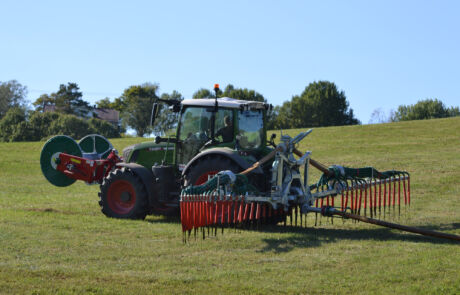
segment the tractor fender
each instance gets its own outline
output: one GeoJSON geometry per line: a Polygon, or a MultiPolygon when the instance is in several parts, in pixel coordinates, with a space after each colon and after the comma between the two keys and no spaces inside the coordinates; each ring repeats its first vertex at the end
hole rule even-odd
{"type": "MultiPolygon", "coordinates": [[[[206,157],[212,155],[220,155],[228,158],[234,162],[244,170],[250,167],[253,164],[248,162],[232,150],[227,148],[213,148],[199,153],[193,158],[189,162],[182,171],[182,175],[186,175],[193,164],[198,160],[206,157]]],[[[258,174],[263,174],[263,171],[260,166],[251,172],[258,174]]]]}
{"type": "Polygon", "coordinates": [[[136,163],[128,163],[123,162],[115,164],[118,167],[124,167],[128,168],[137,176],[138,176],[144,185],[148,195],[149,205],[154,207],[158,205],[158,202],[155,194],[154,193],[154,181],[153,174],[150,170],[143,166],[136,163]]]}

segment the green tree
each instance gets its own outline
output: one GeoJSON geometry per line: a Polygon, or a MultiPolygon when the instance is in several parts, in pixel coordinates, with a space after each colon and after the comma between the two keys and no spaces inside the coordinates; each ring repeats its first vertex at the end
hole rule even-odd
{"type": "MultiPolygon", "coordinates": [[[[259,93],[254,90],[252,90],[245,88],[235,88],[232,84],[228,84],[223,91],[219,89],[218,93],[218,97],[228,97],[241,100],[255,101],[259,101],[266,102],[266,100],[263,95],[259,93]]],[[[193,93],[193,98],[215,98],[215,91],[203,88],[202,88],[193,93]]]]}
{"type": "Polygon", "coordinates": [[[130,86],[129,88],[125,89],[122,95],[119,99],[120,105],[123,105],[121,116],[122,118],[122,124],[126,125],[134,129],[137,135],[141,137],[150,132],[150,121],[152,108],[153,104],[158,97],[157,95],[158,85],[150,83],[145,83],[141,85],[130,86]]]}
{"type": "Polygon", "coordinates": [[[109,100],[111,99],[107,97],[105,98],[95,102],[97,108],[112,108],[112,104],[114,104],[109,100]]]}
{"type": "Polygon", "coordinates": [[[118,111],[121,113],[124,111],[127,105],[125,101],[123,100],[123,96],[121,97],[115,98],[113,102],[107,97],[96,102],[96,107],[99,108],[104,108],[113,109],[118,111]]]}
{"type": "Polygon", "coordinates": [[[26,107],[27,102],[25,98],[27,95],[27,87],[22,85],[15,80],[11,80],[6,82],[0,82],[0,120],[7,113],[10,108],[15,108],[19,107],[22,108],[26,107]]]}
{"type": "Polygon", "coordinates": [[[201,88],[194,93],[192,97],[195,99],[202,98],[214,98],[215,96],[215,95],[214,91],[208,90],[210,89],[201,88]]]}
{"type": "MultiPolygon", "coordinates": [[[[112,102],[109,98],[105,98],[96,102],[96,106],[100,108],[110,108],[120,111],[123,128],[129,127],[133,128],[139,137],[154,131],[157,134],[166,134],[170,130],[174,128],[177,123],[177,114],[170,111],[167,105],[163,103],[158,104],[157,116],[152,130],[150,126],[151,113],[154,101],[159,98],[157,94],[158,84],[144,83],[145,84],[132,86],[126,89],[120,97],[116,98],[112,102]]],[[[183,100],[182,96],[179,92],[174,90],[171,94],[165,93],[161,94],[160,98],[166,100],[183,100]]]]}
{"type": "Polygon", "coordinates": [[[87,115],[91,109],[90,104],[82,99],[82,92],[80,92],[77,84],[69,82],[67,85],[61,84],[58,91],[55,95],[55,102],[57,109],[66,114],[73,114],[77,116],[83,117],[87,117],[87,115]]]}
{"type": "Polygon", "coordinates": [[[263,95],[259,93],[254,90],[252,90],[245,88],[235,88],[232,84],[228,84],[230,85],[227,85],[223,93],[222,94],[223,97],[228,97],[241,100],[255,101],[266,102],[266,100],[263,95]]]}
{"type": "Polygon", "coordinates": [[[415,105],[400,105],[397,110],[394,114],[392,121],[398,121],[417,120],[449,117],[456,116],[460,116],[460,111],[458,107],[447,108],[441,100],[436,99],[427,99],[418,101],[415,105]]]}
{"type": "Polygon", "coordinates": [[[278,115],[273,124],[275,128],[295,128],[344,125],[351,125],[361,123],[354,116],[353,110],[349,106],[344,91],[338,91],[337,87],[334,83],[327,81],[317,81],[309,84],[300,95],[293,96],[292,100],[284,103],[279,109],[278,115]]]}
{"type": "Polygon", "coordinates": [[[92,109],[88,102],[82,99],[82,92],[80,92],[77,84],[69,82],[67,85],[61,84],[58,91],[54,93],[41,95],[33,104],[36,108],[36,110],[43,111],[45,105],[52,105],[56,106],[56,111],[61,113],[68,114],[72,114],[81,117],[87,117],[91,110],[92,109]]]}
{"type": "Polygon", "coordinates": [[[459,107],[455,107],[451,106],[453,107],[448,108],[447,113],[449,114],[446,116],[451,117],[460,116],[460,109],[459,107]]]}

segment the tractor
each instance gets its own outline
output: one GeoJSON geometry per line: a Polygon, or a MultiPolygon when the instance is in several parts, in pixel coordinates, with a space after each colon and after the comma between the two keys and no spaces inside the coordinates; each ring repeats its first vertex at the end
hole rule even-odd
{"type": "MultiPolygon", "coordinates": [[[[117,153],[106,139],[99,135],[90,135],[81,140],[79,144],[69,137],[60,135],[52,138],[45,144],[41,156],[41,167],[44,175],[51,183],[60,186],[66,186],[78,179],[91,184],[100,184],[99,203],[102,212],[109,217],[135,219],[144,219],[149,213],[167,215],[179,214],[180,193],[182,188],[191,185],[200,185],[223,169],[237,173],[248,168],[274,149],[267,146],[266,125],[267,113],[272,106],[263,102],[238,100],[227,97],[205,99],[186,99],[181,101],[157,99],[152,108],[152,123],[153,125],[161,103],[168,105],[170,110],[179,114],[175,136],[165,137],[155,137],[153,141],[149,141],[127,147],[122,151],[122,157],[118,157],[117,153]]],[[[265,191],[270,188],[270,181],[266,176],[270,174],[270,165],[254,169],[249,177],[251,182],[260,190],[265,191]]],[[[214,88],[217,97],[218,85],[214,88]]]]}

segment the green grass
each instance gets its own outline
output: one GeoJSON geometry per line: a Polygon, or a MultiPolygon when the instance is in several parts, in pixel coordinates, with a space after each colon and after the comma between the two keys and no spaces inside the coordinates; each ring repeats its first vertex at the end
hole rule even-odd
{"type": "MultiPolygon", "coordinates": [[[[225,234],[203,241],[199,240],[183,245],[179,222],[151,215],[144,221],[119,220],[107,218],[100,213],[97,198],[98,187],[78,183],[66,188],[56,188],[45,180],[40,171],[39,156],[43,142],[28,143],[0,143],[0,293],[51,294],[91,293],[98,294],[182,294],[186,293],[209,294],[234,293],[266,294],[270,293],[317,294],[329,293],[362,294],[460,294],[460,249],[459,244],[349,221],[343,223],[336,218],[333,226],[323,219],[321,226],[304,229],[288,227],[270,227],[260,231],[242,231],[226,230],[225,234]]],[[[403,169],[411,172],[412,206],[397,222],[456,234],[460,233],[460,118],[345,127],[318,128],[301,143],[299,150],[312,150],[312,158],[327,164],[339,164],[358,167],[370,165],[382,170],[403,169]]],[[[127,145],[146,140],[138,138],[113,139],[114,146],[120,150],[127,145]]],[[[289,130],[288,134],[295,135],[298,130],[289,130]]]]}

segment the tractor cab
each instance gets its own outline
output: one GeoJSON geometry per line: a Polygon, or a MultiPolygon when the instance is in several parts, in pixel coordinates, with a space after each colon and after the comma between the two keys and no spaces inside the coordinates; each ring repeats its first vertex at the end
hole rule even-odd
{"type": "Polygon", "coordinates": [[[265,138],[264,117],[267,104],[260,102],[254,102],[238,100],[226,97],[215,99],[187,99],[181,102],[181,112],[177,130],[176,155],[176,162],[180,170],[199,153],[210,148],[226,148],[230,150],[237,150],[241,151],[258,150],[265,147],[265,138]]]}

